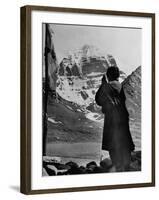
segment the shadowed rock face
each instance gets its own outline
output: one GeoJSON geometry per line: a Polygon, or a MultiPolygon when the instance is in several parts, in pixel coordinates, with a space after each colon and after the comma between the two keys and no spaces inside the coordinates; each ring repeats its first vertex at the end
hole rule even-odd
{"type": "Polygon", "coordinates": [[[123,85],[126,96],[126,102],[127,106],[130,116],[130,118],[134,120],[141,121],[141,66],[139,66],[135,71],[124,80],[123,85]]]}
{"type": "Polygon", "coordinates": [[[126,104],[129,114],[129,119],[130,129],[135,145],[136,150],[140,150],[141,148],[141,66],[139,66],[132,74],[127,77],[123,83],[123,85],[126,97],[126,104]]]}

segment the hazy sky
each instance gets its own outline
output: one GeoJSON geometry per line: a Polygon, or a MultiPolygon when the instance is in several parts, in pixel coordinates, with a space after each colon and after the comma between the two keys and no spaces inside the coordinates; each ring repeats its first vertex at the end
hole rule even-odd
{"type": "Polygon", "coordinates": [[[93,45],[97,47],[102,51],[104,55],[109,54],[113,55],[116,60],[118,67],[125,72],[129,74],[138,67],[141,63],[141,39],[142,29],[136,29],[113,27],[105,27],[85,26],[69,25],[49,24],[54,33],[53,37],[57,58],[60,63],[61,59],[67,55],[69,51],[74,51],[72,50],[80,49],[83,45],[87,44],[89,45],[93,45]]]}

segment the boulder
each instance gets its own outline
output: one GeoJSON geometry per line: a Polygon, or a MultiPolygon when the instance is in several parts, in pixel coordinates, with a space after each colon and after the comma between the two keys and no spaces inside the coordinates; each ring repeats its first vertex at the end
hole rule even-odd
{"type": "Polygon", "coordinates": [[[141,164],[138,164],[140,163],[136,160],[137,161],[131,162],[129,171],[141,171],[141,164]]]}
{"type": "Polygon", "coordinates": [[[51,175],[61,175],[68,174],[68,169],[69,171],[70,167],[63,165],[60,166],[60,164],[57,168],[55,165],[45,165],[45,168],[48,174],[51,175]]]}
{"type": "Polygon", "coordinates": [[[72,168],[78,168],[79,167],[78,164],[72,161],[70,161],[65,164],[65,165],[70,167],[70,168],[74,167],[72,168]]]}
{"type": "Polygon", "coordinates": [[[86,174],[86,167],[82,166],[79,167],[81,174],[86,174]]]}
{"type": "Polygon", "coordinates": [[[108,172],[111,167],[112,167],[112,163],[111,159],[107,158],[106,158],[100,162],[100,165],[105,172],[108,172]]]}
{"type": "Polygon", "coordinates": [[[56,167],[55,167],[51,165],[45,165],[44,167],[46,171],[49,176],[57,175],[57,171],[56,167]]]}
{"type": "Polygon", "coordinates": [[[77,163],[71,161],[67,163],[66,162],[66,166],[69,166],[70,167],[68,171],[68,174],[81,174],[81,171],[77,163]]]}
{"type": "Polygon", "coordinates": [[[93,167],[97,167],[97,165],[95,161],[93,161],[89,162],[86,166],[88,168],[93,167]]]}
{"type": "Polygon", "coordinates": [[[69,170],[71,167],[68,165],[60,163],[52,163],[52,165],[53,165],[59,170],[69,170]]]}
{"type": "Polygon", "coordinates": [[[93,171],[93,173],[103,173],[104,171],[102,167],[100,166],[96,166],[93,171]]]}
{"type": "Polygon", "coordinates": [[[141,151],[134,151],[136,152],[132,152],[131,159],[132,161],[137,160],[141,160],[141,151]]]}
{"type": "Polygon", "coordinates": [[[48,174],[45,168],[43,168],[42,171],[42,176],[48,176],[48,174]]]}
{"type": "Polygon", "coordinates": [[[93,168],[86,168],[86,173],[88,174],[93,173],[94,169],[93,171],[93,168]]]}
{"type": "Polygon", "coordinates": [[[43,156],[43,162],[50,163],[54,162],[55,163],[61,163],[61,158],[60,157],[52,156],[43,156]]]}

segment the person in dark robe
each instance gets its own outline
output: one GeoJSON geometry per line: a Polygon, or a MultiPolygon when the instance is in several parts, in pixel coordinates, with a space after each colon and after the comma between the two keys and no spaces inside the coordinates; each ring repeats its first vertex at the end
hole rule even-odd
{"type": "Polygon", "coordinates": [[[104,124],[103,133],[102,146],[102,150],[106,150],[108,151],[114,167],[116,172],[128,171],[131,159],[131,153],[134,149],[135,148],[131,135],[129,127],[129,115],[125,103],[126,99],[122,85],[118,82],[119,76],[119,71],[118,67],[109,67],[106,73],[103,77],[102,79],[102,83],[96,94],[95,99],[97,104],[102,107],[102,111],[104,114],[104,124]]]}

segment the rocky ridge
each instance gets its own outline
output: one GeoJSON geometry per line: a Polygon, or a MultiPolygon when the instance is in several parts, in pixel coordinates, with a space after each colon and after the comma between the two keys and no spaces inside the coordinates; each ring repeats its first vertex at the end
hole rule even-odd
{"type": "Polygon", "coordinates": [[[137,149],[141,149],[141,66],[138,67],[138,68],[127,77],[128,78],[124,80],[123,85],[126,97],[126,104],[129,114],[129,118],[130,130],[132,134],[135,145],[135,146],[137,149]]]}
{"type": "Polygon", "coordinates": [[[130,117],[137,120],[141,120],[141,66],[139,66],[136,70],[131,73],[133,74],[131,74],[124,80],[122,84],[123,84],[124,90],[126,95],[126,99],[127,107],[129,111],[130,115],[130,117]]]}

